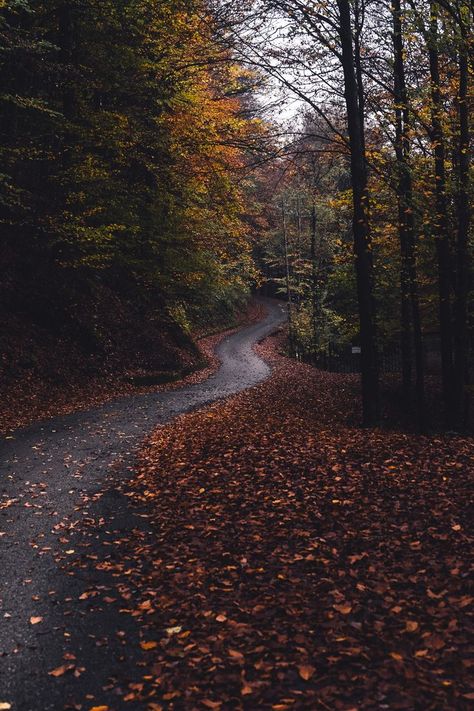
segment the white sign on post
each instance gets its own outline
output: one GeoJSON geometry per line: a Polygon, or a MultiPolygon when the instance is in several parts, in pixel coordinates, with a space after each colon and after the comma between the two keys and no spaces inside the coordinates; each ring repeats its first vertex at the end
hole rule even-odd
{"type": "Polygon", "coordinates": [[[361,354],[361,347],[359,346],[352,346],[352,354],[361,354]]]}

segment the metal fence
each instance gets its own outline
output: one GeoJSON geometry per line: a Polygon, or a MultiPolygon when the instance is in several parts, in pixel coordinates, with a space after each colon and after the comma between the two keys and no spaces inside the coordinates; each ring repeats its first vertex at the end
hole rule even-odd
{"type": "MultiPolygon", "coordinates": [[[[357,347],[349,346],[341,347],[331,343],[325,351],[315,352],[304,348],[300,345],[296,346],[294,356],[299,360],[310,364],[320,369],[331,372],[344,373],[361,373],[361,356],[357,347]]],[[[381,373],[400,373],[402,368],[401,348],[396,345],[379,349],[379,367],[381,373]]],[[[424,347],[425,368],[427,373],[437,373],[440,369],[440,355],[438,339],[434,337],[426,340],[424,347]]]]}

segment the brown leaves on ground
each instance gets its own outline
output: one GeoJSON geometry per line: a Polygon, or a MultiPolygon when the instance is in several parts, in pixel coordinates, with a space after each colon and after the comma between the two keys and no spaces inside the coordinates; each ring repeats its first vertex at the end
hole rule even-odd
{"type": "Polygon", "coordinates": [[[277,365],[271,380],[208,410],[187,415],[156,431],[144,453],[133,495],[149,504],[157,533],[155,541],[137,550],[141,587],[155,591],[155,615],[149,620],[159,644],[152,651],[154,681],[150,682],[155,703],[166,701],[166,708],[285,709],[468,709],[472,696],[468,633],[472,612],[468,584],[470,553],[468,502],[474,450],[472,440],[458,437],[420,437],[394,432],[361,430],[346,424],[354,418],[354,377],[325,374],[276,356],[268,344],[264,348],[277,365]]]}
{"type": "MultiPolygon", "coordinates": [[[[219,368],[219,360],[214,354],[215,347],[225,337],[239,328],[263,319],[265,311],[264,305],[252,301],[236,318],[237,327],[206,336],[196,334],[197,344],[203,360],[208,366],[196,370],[175,382],[158,385],[145,386],[135,385],[128,381],[130,377],[138,374],[134,372],[109,372],[89,377],[84,376],[75,380],[67,376],[62,383],[56,384],[47,379],[42,380],[29,373],[23,374],[21,380],[11,383],[0,384],[0,434],[9,432],[37,421],[97,407],[111,400],[123,397],[175,389],[204,381],[219,368]]],[[[140,376],[149,374],[145,370],[140,376]]]]}
{"type": "Polygon", "coordinates": [[[74,664],[64,664],[50,671],[49,674],[50,676],[57,677],[63,676],[66,672],[74,670],[75,666],[74,664]]]}

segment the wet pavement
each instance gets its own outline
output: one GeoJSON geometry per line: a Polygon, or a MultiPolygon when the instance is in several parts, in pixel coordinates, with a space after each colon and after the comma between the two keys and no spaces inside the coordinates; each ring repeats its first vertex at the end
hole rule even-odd
{"type": "MultiPolygon", "coordinates": [[[[253,346],[278,328],[287,319],[284,307],[277,302],[266,300],[267,318],[225,338],[215,351],[221,361],[220,369],[206,381],[171,391],[127,397],[91,410],[53,419],[13,433],[13,437],[3,441],[0,460],[0,703],[10,704],[13,711],[43,711],[67,708],[88,709],[106,702],[101,698],[108,679],[120,676],[134,680],[138,655],[124,652],[123,637],[119,648],[111,642],[119,623],[130,646],[139,639],[140,631],[134,620],[124,621],[112,607],[89,614],[81,609],[78,599],[85,586],[100,585],[101,576],[85,568],[83,578],[67,574],[68,555],[74,558],[77,550],[60,545],[61,534],[74,546],[75,529],[87,517],[98,522],[98,533],[91,546],[91,551],[109,543],[106,537],[141,527],[145,536],[154,534],[146,528],[146,519],[138,511],[130,511],[128,503],[113,487],[114,478],[124,480],[132,474],[135,450],[153,428],[187,412],[251,387],[269,376],[269,367],[253,352],[253,346]],[[56,678],[47,673],[64,663],[64,654],[71,655],[81,672],[75,678],[72,673],[56,678]],[[42,621],[32,625],[31,617],[40,617],[42,621]],[[108,521],[113,521],[112,530],[106,530],[108,521]],[[84,703],[86,693],[94,697],[84,703]]],[[[110,709],[147,709],[146,704],[115,699],[110,709]]]]}

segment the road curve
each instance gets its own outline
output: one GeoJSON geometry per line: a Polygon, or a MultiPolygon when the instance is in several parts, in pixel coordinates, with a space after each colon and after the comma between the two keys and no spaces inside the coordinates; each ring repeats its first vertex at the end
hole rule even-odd
{"type": "MultiPolygon", "coordinates": [[[[114,532],[145,526],[143,536],[152,534],[121,497],[114,498],[113,483],[117,476],[127,479],[133,466],[133,452],[148,433],[157,425],[168,422],[178,415],[253,386],[268,377],[269,367],[253,352],[253,346],[275,330],[285,319],[284,307],[271,300],[265,300],[267,314],[264,319],[225,338],[216,350],[221,363],[219,370],[206,381],[172,391],[127,397],[91,410],[53,419],[15,432],[12,439],[4,440],[0,458],[0,703],[10,703],[13,711],[54,711],[76,705],[86,692],[95,696],[83,709],[99,704],[107,678],[119,675],[132,679],[137,660],[135,654],[124,655],[113,650],[112,638],[118,625],[124,626],[123,619],[112,610],[99,614],[84,614],[77,601],[86,584],[98,582],[85,567],[82,581],[68,576],[63,569],[67,553],[58,541],[58,533],[66,531],[74,546],[75,525],[84,517],[93,516],[99,521],[113,520],[114,532]],[[86,669],[76,678],[71,673],[54,679],[47,672],[64,663],[64,651],[74,656],[86,669]],[[108,654],[96,646],[99,632],[107,641],[108,654]],[[113,485],[106,495],[99,494],[107,481],[113,485]],[[110,469],[117,460],[123,461],[119,468],[110,469]],[[41,618],[41,623],[31,624],[31,617],[41,618]]],[[[116,698],[112,708],[142,709],[147,705],[119,702],[116,698]]],[[[127,636],[139,640],[139,630],[128,620],[127,636]]],[[[109,531],[104,531],[92,544],[97,547],[109,531]]]]}

